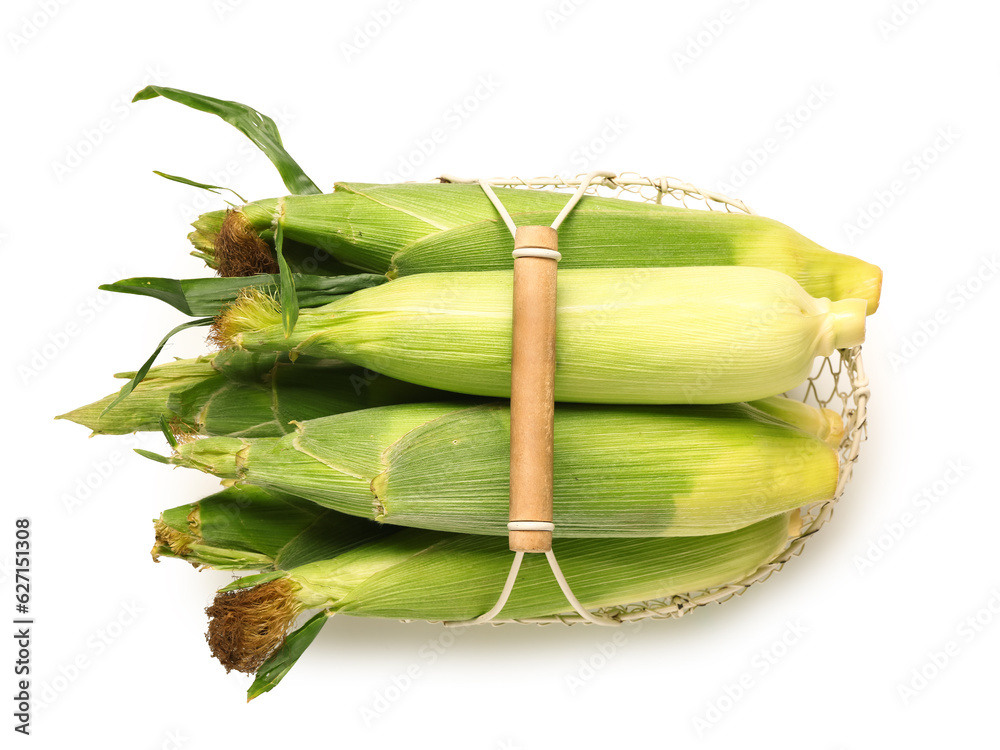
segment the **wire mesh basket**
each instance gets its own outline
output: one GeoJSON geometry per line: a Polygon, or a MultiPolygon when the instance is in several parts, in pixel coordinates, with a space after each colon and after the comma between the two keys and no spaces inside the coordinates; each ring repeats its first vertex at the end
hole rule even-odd
{"type": "MultiPolygon", "coordinates": [[[[800,387],[784,395],[818,407],[828,408],[840,414],[844,422],[844,432],[839,448],[839,475],[835,494],[831,499],[802,507],[797,531],[791,534],[783,550],[748,576],[708,590],[693,591],[664,598],[595,609],[594,615],[621,623],[651,618],[658,619],[678,618],[706,604],[723,602],[741,594],[754,584],[765,580],[803,550],[806,540],[818,531],[830,518],[851,477],[862,443],[867,437],[866,422],[869,387],[859,346],[836,351],[832,356],[817,360],[812,374],[800,387]]],[[[645,177],[636,173],[623,173],[592,181],[586,193],[656,204],[668,203],[699,210],[756,213],[742,201],[700,188],[672,177],[645,177]]],[[[580,175],[574,178],[548,177],[525,179],[514,177],[487,180],[491,186],[545,191],[574,191],[593,177],[580,175]]],[[[579,614],[565,614],[546,617],[514,620],[496,619],[491,623],[578,624],[589,622],[579,614]]],[[[439,182],[467,182],[448,175],[437,178],[439,182]]]]}

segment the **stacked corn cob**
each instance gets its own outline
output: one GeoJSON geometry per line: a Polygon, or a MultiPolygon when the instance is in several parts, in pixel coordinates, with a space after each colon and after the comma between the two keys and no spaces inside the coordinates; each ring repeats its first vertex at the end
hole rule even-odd
{"type": "MultiPolygon", "coordinates": [[[[284,150],[272,122],[242,105],[152,86],[136,98],[163,96],[222,116],[255,138],[297,194],[200,216],[191,237],[197,254],[222,275],[215,280],[128,279],[106,288],[156,297],[211,325],[216,354],[138,370],[123,391],[62,416],[104,434],[164,429],[173,455],[146,457],[215,474],[229,488],[197,503],[168,510],[155,523],[154,557],[179,557],[199,566],[260,571],[223,589],[208,610],[212,651],[227,668],[258,673],[250,697],[277,685],[331,614],[454,621],[476,617],[494,602],[511,560],[505,541],[508,491],[511,306],[510,235],[478,185],[347,185],[321,195],[284,150]],[[298,615],[312,608],[319,613],[292,633],[298,615]]],[[[815,359],[862,343],[866,316],[877,309],[882,273],[873,265],[825,250],[782,224],[755,216],[676,209],[588,195],[574,209],[561,230],[555,418],[555,534],[562,567],[579,600],[589,608],[609,607],[717,587],[749,575],[784,550],[795,509],[833,498],[839,474],[840,416],[780,397],[808,377],[815,359]]],[[[529,620],[560,615],[569,605],[542,563],[530,556],[501,618],[529,620]]],[[[559,193],[498,189],[499,197],[519,224],[550,223],[569,198],[559,193]]]]}

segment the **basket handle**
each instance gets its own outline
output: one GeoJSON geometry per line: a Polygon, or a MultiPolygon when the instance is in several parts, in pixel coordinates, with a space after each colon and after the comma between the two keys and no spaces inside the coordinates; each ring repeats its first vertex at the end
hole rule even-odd
{"type": "Polygon", "coordinates": [[[509,546],[512,551],[529,552],[548,552],[552,548],[553,490],[554,384],[556,361],[556,320],[558,237],[556,229],[545,226],[517,227],[514,240],[514,253],[510,427],[510,483],[509,546]]]}

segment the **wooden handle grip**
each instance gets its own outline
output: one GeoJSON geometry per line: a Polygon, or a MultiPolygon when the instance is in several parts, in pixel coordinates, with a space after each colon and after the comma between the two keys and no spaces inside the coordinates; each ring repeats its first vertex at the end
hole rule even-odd
{"type": "MultiPolygon", "coordinates": [[[[553,518],[553,456],[557,273],[557,259],[545,257],[516,257],[514,262],[511,385],[511,401],[510,520],[551,522],[553,518]]],[[[545,552],[551,549],[553,532],[546,530],[511,530],[509,534],[510,550],[527,552],[545,552]]],[[[521,227],[515,235],[515,249],[530,248],[557,250],[556,231],[548,227],[521,227]]]]}

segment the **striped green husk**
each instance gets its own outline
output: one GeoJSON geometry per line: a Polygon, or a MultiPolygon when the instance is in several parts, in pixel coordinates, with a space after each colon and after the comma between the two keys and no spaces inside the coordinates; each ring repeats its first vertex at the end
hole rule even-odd
{"type": "MultiPolygon", "coordinates": [[[[240,579],[220,591],[206,612],[209,616],[208,641],[213,654],[228,669],[258,673],[248,694],[251,698],[274,687],[291,668],[331,615],[436,620],[468,620],[486,612],[496,601],[513,558],[504,539],[404,529],[384,539],[369,542],[332,559],[240,579]],[[321,610],[296,632],[286,635],[298,617],[309,608],[321,610]]],[[[790,518],[782,514],[733,532],[709,536],[666,539],[599,540],[595,539],[559,540],[555,550],[565,577],[580,602],[587,608],[616,607],[705,590],[741,581],[777,556],[787,545],[790,518]]],[[[541,555],[526,555],[510,599],[499,613],[500,620],[545,618],[569,612],[571,608],[541,555]]]]}
{"type": "MultiPolygon", "coordinates": [[[[511,235],[479,185],[437,184],[380,185],[339,183],[332,194],[291,196],[248,203],[240,210],[252,227],[269,241],[275,221],[281,224],[285,239],[320,248],[342,263],[367,271],[398,276],[428,272],[511,269],[511,235]]],[[[835,299],[864,298],[870,314],[877,308],[881,284],[881,270],[852,256],[833,253],[775,220],[738,213],[686,209],[612,198],[587,196],[574,208],[559,230],[564,268],[743,265],[778,270],[797,280],[812,296],[835,299]]],[[[569,198],[563,193],[498,188],[497,193],[517,225],[550,224],[569,198]]],[[[201,255],[213,263],[225,213],[215,212],[200,217],[190,238],[201,255]]]]}
{"type": "MultiPolygon", "coordinates": [[[[107,414],[102,413],[117,393],[58,417],[89,427],[96,434],[124,434],[139,431],[159,431],[161,415],[181,434],[211,436],[279,437],[292,431],[292,420],[301,421],[377,406],[435,400],[450,400],[472,404],[476,401],[448,392],[415,385],[344,363],[300,357],[292,368],[287,354],[230,350],[156,366],[125,402],[107,414]]],[[[839,417],[828,409],[821,411],[781,396],[755,401],[752,405],[786,422],[829,441],[843,432],[839,417]]],[[[131,378],[134,373],[121,373],[115,377],[131,378]]]]}
{"type": "MultiPolygon", "coordinates": [[[[330,560],[311,563],[270,578],[290,582],[300,608],[320,608],[357,616],[436,620],[461,620],[473,618],[488,610],[496,601],[512,557],[505,539],[409,530],[357,548],[330,560]]],[[[782,514],[733,532],[708,536],[664,539],[575,539],[558,541],[554,548],[563,572],[579,600],[587,608],[607,607],[660,598],[728,584],[751,574],[785,548],[788,536],[788,516],[782,514]]],[[[541,555],[527,555],[509,602],[500,613],[499,619],[536,618],[567,612],[570,608],[541,555]]],[[[235,591],[245,585],[238,581],[226,589],[235,591]]]]}
{"type": "Polygon", "coordinates": [[[780,420],[816,436],[835,449],[839,448],[844,436],[844,424],[840,415],[828,408],[817,408],[792,398],[780,397],[772,397],[751,402],[752,406],[780,420]]]}
{"type": "MultiPolygon", "coordinates": [[[[117,397],[117,393],[58,417],[89,427],[96,434],[124,434],[137,431],[158,431],[163,416],[177,435],[234,435],[250,437],[276,437],[292,432],[291,421],[310,419],[369,407],[430,400],[459,399],[449,393],[407,383],[346,363],[302,357],[292,366],[286,354],[229,350],[215,354],[157,365],[124,401],[105,413],[106,407],[117,397]]],[[[134,373],[121,373],[115,377],[131,378],[134,373]]]]}
{"type": "MultiPolygon", "coordinates": [[[[421,588],[405,584],[408,576],[422,577],[419,556],[429,556],[435,585],[447,587],[447,593],[474,601],[485,591],[497,590],[510,557],[496,539],[400,529],[342,515],[295,498],[254,488],[231,488],[198,502],[164,512],[157,524],[157,546],[153,552],[183,559],[195,565],[238,570],[258,569],[289,570],[311,583],[306,607],[333,605],[334,609],[325,609],[289,635],[264,661],[232,665],[233,653],[218,654],[227,665],[258,673],[247,698],[253,698],[275,687],[301,656],[335,610],[362,615],[368,606],[378,606],[385,616],[399,616],[398,611],[385,614],[386,607],[406,607],[407,616],[426,606],[407,600],[421,588]],[[329,596],[331,589],[346,592],[337,600],[317,603],[317,597],[329,596]],[[454,576],[456,560],[470,576],[471,584],[454,576]],[[414,557],[400,561],[396,550],[420,550],[414,557]]],[[[684,587],[723,585],[752,571],[782,548],[784,516],[741,531],[736,539],[693,538],[695,545],[667,546],[654,540],[622,541],[623,547],[609,551],[609,542],[576,541],[559,542],[559,553],[569,567],[592,580],[581,557],[596,554],[598,562],[612,554],[622,564],[621,554],[635,555],[636,564],[624,566],[629,576],[638,577],[646,567],[665,574],[654,594],[678,593],[684,587]],[[645,550],[653,554],[644,563],[641,556],[645,550]],[[682,569],[686,562],[702,570],[682,569]],[[703,539],[709,549],[700,549],[703,539]]],[[[537,589],[525,607],[553,595],[556,608],[563,606],[556,594],[543,588],[546,574],[530,558],[525,561],[526,582],[537,589]]],[[[615,595],[638,597],[649,595],[645,581],[604,579],[615,595]]]]}
{"type": "MultiPolygon", "coordinates": [[[[717,533],[743,527],[760,519],[833,496],[839,470],[836,452],[821,440],[745,404],[702,407],[630,407],[558,405],[555,418],[554,511],[557,537],[684,536],[717,533]]],[[[475,534],[505,535],[509,500],[509,407],[502,402],[465,408],[441,403],[383,407],[297,423],[296,432],[279,439],[207,438],[179,446],[168,462],[210,472],[225,480],[295,495],[342,512],[391,524],[475,534]]]]}
{"type": "MultiPolygon", "coordinates": [[[[764,269],[735,267],[703,268],[588,269],[559,271],[556,400],[607,403],[728,403],[769,397],[792,389],[809,376],[815,357],[860,344],[864,336],[865,315],[863,300],[814,300],[788,276],[764,269]]],[[[293,333],[286,338],[277,306],[269,296],[248,295],[230,309],[219,324],[222,339],[251,351],[285,351],[317,357],[343,359],[406,381],[446,390],[492,397],[509,397],[512,275],[508,272],[420,274],[357,292],[330,305],[301,311],[293,333]]]]}
{"type": "Polygon", "coordinates": [[[351,549],[376,539],[384,538],[397,531],[396,527],[380,525],[368,520],[346,515],[293,496],[250,486],[229,488],[191,504],[166,510],[155,523],[156,539],[153,549],[153,558],[172,557],[182,559],[196,566],[238,570],[287,569],[315,561],[331,559],[351,549]]]}

